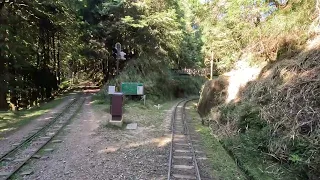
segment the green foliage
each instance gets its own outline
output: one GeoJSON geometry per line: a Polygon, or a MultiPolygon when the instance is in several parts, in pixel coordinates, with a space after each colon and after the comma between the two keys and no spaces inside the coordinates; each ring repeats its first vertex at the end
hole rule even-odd
{"type": "Polygon", "coordinates": [[[283,127],[277,127],[278,131],[274,131],[275,126],[279,125],[279,122],[268,122],[261,118],[261,107],[253,102],[244,101],[236,104],[232,103],[220,107],[221,117],[219,121],[220,128],[227,125],[234,124],[235,126],[233,130],[238,132],[233,136],[223,136],[219,135],[221,130],[217,129],[213,133],[219,136],[224,146],[235,158],[239,165],[247,175],[254,179],[306,179],[316,177],[318,172],[318,162],[317,160],[319,147],[317,138],[310,136],[301,136],[289,137],[285,135],[288,130],[283,127]]]}
{"type": "MultiPolygon", "coordinates": [[[[284,5],[277,5],[277,9],[264,19],[260,17],[260,12],[266,12],[269,8],[266,3],[255,3],[245,0],[238,0],[234,1],[211,1],[199,7],[199,16],[204,45],[202,50],[205,55],[205,62],[208,66],[212,51],[218,72],[225,72],[233,68],[237,60],[244,60],[252,65],[260,65],[264,62],[279,61],[287,58],[289,63],[295,62],[295,66],[291,67],[286,64],[278,67],[273,65],[282,62],[270,63],[270,67],[275,67],[266,80],[262,78],[253,83],[243,90],[241,103],[232,103],[219,106],[221,118],[213,125],[215,129],[214,133],[220,137],[226,148],[237,160],[242,168],[251,177],[255,179],[317,179],[319,175],[319,147],[317,125],[311,123],[305,126],[296,119],[299,114],[303,114],[304,109],[313,109],[317,107],[311,104],[315,94],[312,90],[304,91],[305,87],[317,87],[316,81],[307,76],[303,81],[303,86],[299,83],[291,84],[292,89],[281,88],[287,83],[282,74],[284,70],[290,75],[296,74],[300,78],[300,73],[313,72],[307,64],[315,63],[302,57],[290,58],[302,51],[308,39],[313,38],[312,30],[318,22],[312,23],[316,10],[315,1],[289,1],[284,5]],[[300,101],[292,101],[300,96],[300,101]],[[312,82],[308,85],[304,82],[312,82]],[[309,133],[303,134],[304,130],[309,133]],[[300,66],[305,67],[299,70],[300,66]]],[[[301,121],[314,122],[313,117],[304,116],[301,121]]],[[[319,58],[316,52],[306,53],[308,57],[316,53],[315,59],[319,58]]],[[[271,1],[277,4],[279,1],[271,1]]]]}
{"type": "Polygon", "coordinates": [[[101,1],[87,1],[87,7],[83,9],[83,17],[87,24],[84,25],[87,31],[84,35],[85,40],[87,44],[83,51],[86,56],[92,63],[86,62],[87,71],[91,72],[92,76],[103,77],[102,84],[109,81],[113,82],[116,75],[116,61],[111,55],[112,49],[117,42],[121,42],[123,51],[127,54],[127,61],[120,61],[119,70],[121,74],[117,81],[124,79],[144,82],[152,87],[158,88],[161,93],[161,87],[156,87],[158,82],[163,82],[170,83],[170,78],[162,79],[162,76],[167,76],[168,69],[172,68],[193,67],[201,65],[202,59],[199,51],[201,44],[200,40],[191,29],[191,23],[184,23],[192,21],[192,17],[183,13],[193,8],[189,5],[187,9],[181,6],[184,4],[177,1],[163,0],[155,2],[147,0],[139,1],[117,1],[103,0],[101,1]],[[92,65],[101,64],[100,69],[92,65]],[[159,78],[150,78],[146,76],[150,76],[159,78]]]}
{"type": "Polygon", "coordinates": [[[189,95],[198,95],[199,92],[202,86],[205,81],[205,79],[204,77],[200,77],[196,76],[195,77],[191,76],[185,76],[187,77],[182,76],[178,76],[174,78],[174,80],[176,83],[178,88],[182,90],[186,96],[189,95]]]}
{"type": "MultiPolygon", "coordinates": [[[[169,69],[173,68],[196,67],[201,66],[202,60],[200,49],[202,45],[197,33],[192,27],[193,18],[192,13],[192,5],[187,1],[175,1],[163,0],[155,2],[146,0],[142,1],[110,1],[104,0],[91,4],[85,9],[89,14],[85,18],[89,26],[88,27],[86,54],[92,60],[103,64],[102,72],[105,83],[119,85],[124,81],[140,82],[145,84],[147,94],[156,99],[173,98],[173,92],[177,91],[179,86],[187,81],[176,80],[170,76],[169,69]],[[127,54],[127,61],[120,61],[120,75],[115,78],[116,71],[114,58],[110,53],[112,48],[116,42],[120,42],[124,50],[127,54]],[[173,84],[170,87],[164,86],[166,84],[173,84]]],[[[193,82],[188,82],[191,89],[187,88],[188,93],[195,93],[193,82]]]]}
{"type": "Polygon", "coordinates": [[[211,165],[212,171],[212,176],[219,179],[233,180],[234,179],[246,179],[245,175],[244,175],[238,167],[236,163],[232,158],[225,150],[218,140],[218,139],[212,136],[211,129],[208,127],[201,125],[201,121],[199,115],[196,111],[196,110],[192,108],[189,112],[193,119],[193,123],[195,124],[195,130],[200,136],[202,144],[201,144],[211,165]]]}
{"type": "MultiPolygon", "coordinates": [[[[221,112],[222,116],[222,119],[228,119],[237,122],[237,127],[239,134],[236,136],[220,138],[226,150],[232,154],[240,167],[250,178],[255,179],[303,179],[305,178],[301,168],[300,169],[295,166],[289,166],[278,163],[274,156],[269,152],[270,142],[272,138],[272,126],[260,118],[260,114],[259,107],[252,104],[241,103],[236,105],[227,105],[223,107],[221,112]]],[[[294,154],[291,158],[297,162],[301,160],[298,154],[294,154]]]]}
{"type": "MultiPolygon", "coordinates": [[[[151,71],[157,77],[166,75],[164,71],[171,68],[194,67],[201,66],[202,58],[200,53],[201,41],[197,32],[192,27],[194,20],[191,1],[180,1],[162,0],[155,2],[147,0],[140,1],[108,0],[87,0],[83,1],[51,0],[43,2],[22,0],[18,2],[12,1],[5,1],[0,3],[1,22],[0,33],[0,54],[1,58],[0,71],[1,75],[0,102],[0,109],[7,109],[9,102],[14,110],[34,105],[39,101],[49,99],[60,87],[64,88],[66,84],[60,84],[71,79],[71,84],[83,79],[89,79],[101,84],[108,82],[117,75],[116,68],[117,64],[111,53],[115,43],[120,42],[123,50],[127,55],[127,61],[121,61],[119,67],[120,71],[124,70],[133,61],[140,61],[136,71],[142,78],[151,71]],[[153,68],[157,66],[162,68],[153,68]]],[[[161,78],[156,82],[162,82],[161,78]]],[[[164,82],[170,82],[169,78],[164,82]]]]}
{"type": "Polygon", "coordinates": [[[254,129],[259,131],[265,127],[266,125],[267,127],[267,123],[260,118],[260,112],[258,108],[255,108],[248,104],[243,104],[245,105],[239,105],[239,114],[240,112],[239,119],[239,123],[238,127],[243,130],[248,129],[254,129]]]}
{"type": "Polygon", "coordinates": [[[72,7],[66,7],[65,3],[77,5],[78,1],[72,1],[59,0],[42,2],[21,0],[23,1],[5,1],[0,3],[0,55],[1,61],[0,67],[1,79],[0,100],[0,109],[8,109],[9,102],[12,109],[26,108],[35,105],[40,101],[47,100],[51,98],[57,92],[59,83],[68,76],[70,71],[75,72],[75,67],[80,59],[79,50],[82,46],[79,42],[80,33],[77,18],[72,7]]]}
{"type": "MultiPolygon", "coordinates": [[[[219,72],[225,72],[235,67],[234,63],[243,58],[249,53],[253,54],[255,59],[259,59],[259,61],[266,61],[275,60],[289,56],[299,50],[304,43],[308,35],[308,31],[311,21],[310,17],[315,9],[315,1],[290,1],[285,5],[282,6],[278,5],[275,11],[265,18],[260,15],[271,9],[267,2],[258,2],[254,3],[250,0],[232,0],[228,1],[211,1],[203,5],[198,8],[198,15],[204,44],[202,51],[205,56],[205,64],[209,65],[210,58],[212,52],[219,72]],[[286,56],[279,56],[278,53],[286,54],[286,56]]],[[[279,1],[272,1],[277,4],[279,1]]]]}
{"type": "Polygon", "coordinates": [[[131,62],[130,65],[126,66],[122,73],[116,78],[109,81],[108,85],[116,85],[120,88],[121,82],[137,82],[144,83],[145,89],[145,93],[147,94],[148,98],[158,102],[162,101],[183,95],[194,95],[198,94],[201,87],[205,79],[201,77],[194,77],[190,76],[184,77],[170,75],[170,71],[166,65],[167,64],[158,64],[158,61],[155,59],[147,57],[140,57],[136,60],[131,62]]]}
{"type": "Polygon", "coordinates": [[[38,106],[33,108],[15,112],[9,111],[0,111],[0,138],[7,133],[13,132],[38,117],[48,112],[53,108],[57,106],[62,103],[65,99],[65,97],[61,97],[59,98],[54,100],[47,103],[43,103],[38,106]]]}

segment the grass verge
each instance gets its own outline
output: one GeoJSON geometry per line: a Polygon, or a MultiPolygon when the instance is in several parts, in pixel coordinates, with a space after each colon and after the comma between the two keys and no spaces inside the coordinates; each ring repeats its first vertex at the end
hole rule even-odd
{"type": "Polygon", "coordinates": [[[161,125],[165,117],[166,111],[170,110],[171,108],[176,102],[174,99],[173,101],[171,101],[163,102],[162,104],[156,104],[151,101],[147,101],[146,106],[144,106],[141,102],[129,101],[126,103],[125,108],[129,116],[129,117],[126,118],[133,119],[140,119],[139,122],[142,126],[147,127],[151,126],[158,127],[161,125]],[[157,105],[160,105],[158,110],[157,105]]]}
{"type": "Polygon", "coordinates": [[[213,177],[216,177],[217,179],[230,180],[242,180],[247,179],[246,177],[238,167],[236,163],[216,138],[212,135],[211,130],[210,128],[201,124],[201,120],[195,108],[190,108],[189,113],[193,120],[195,124],[195,130],[199,133],[201,140],[201,144],[202,148],[206,153],[208,160],[210,163],[210,169],[213,177]]]}
{"type": "MultiPolygon", "coordinates": [[[[109,128],[120,129],[124,129],[126,123],[127,124],[133,122],[135,122],[139,124],[139,126],[147,127],[151,126],[158,127],[162,124],[165,117],[166,112],[171,109],[171,108],[178,100],[165,101],[157,102],[157,103],[151,100],[146,100],[146,105],[143,104],[143,101],[139,101],[129,100],[126,98],[128,100],[125,100],[124,105],[123,112],[124,110],[124,124],[121,128],[117,127],[114,127],[108,124],[105,126],[109,128]],[[158,110],[158,106],[159,104],[159,108],[158,110]]],[[[110,98],[106,97],[102,94],[98,93],[93,98],[93,107],[97,110],[101,111],[105,113],[109,113],[110,111],[110,98]]]]}
{"type": "Polygon", "coordinates": [[[4,136],[4,135],[12,132],[18,129],[27,124],[31,121],[44,114],[48,112],[53,108],[54,108],[63,102],[68,95],[64,95],[64,96],[59,97],[49,102],[41,104],[39,107],[35,107],[27,110],[15,111],[0,111],[0,138],[4,136]]]}

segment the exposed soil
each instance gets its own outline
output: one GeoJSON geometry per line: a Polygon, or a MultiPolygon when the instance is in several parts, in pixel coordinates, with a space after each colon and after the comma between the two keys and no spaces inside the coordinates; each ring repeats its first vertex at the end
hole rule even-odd
{"type": "Polygon", "coordinates": [[[41,155],[46,158],[33,160],[22,170],[32,170],[34,174],[24,177],[24,179],[39,179],[43,180],[48,179],[107,179],[144,179],[148,180],[155,179],[166,179],[167,173],[168,152],[170,138],[168,131],[170,125],[171,111],[162,109],[152,108],[152,111],[148,110],[141,110],[137,107],[130,107],[126,108],[125,121],[136,122],[139,127],[135,130],[128,130],[111,127],[106,125],[110,118],[109,114],[105,112],[105,108],[93,108],[92,102],[92,98],[88,97],[82,109],[69,126],[59,135],[62,142],[47,145],[55,150],[50,153],[45,153],[41,155]]]}

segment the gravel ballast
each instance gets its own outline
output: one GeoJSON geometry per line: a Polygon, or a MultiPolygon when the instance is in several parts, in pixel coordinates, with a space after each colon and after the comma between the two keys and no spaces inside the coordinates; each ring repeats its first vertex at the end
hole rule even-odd
{"type": "Polygon", "coordinates": [[[34,133],[42,127],[49,122],[60,112],[72,101],[72,98],[75,98],[76,95],[70,95],[69,97],[65,97],[67,98],[59,105],[43,115],[33,120],[28,124],[17,130],[13,133],[6,134],[2,135],[0,133],[0,136],[2,136],[0,140],[0,155],[1,155],[7,152],[11,149],[13,148],[13,146],[21,142],[25,138],[29,136],[34,133]]]}
{"type": "Polygon", "coordinates": [[[24,179],[39,179],[43,180],[62,179],[143,179],[149,180],[154,179],[166,179],[168,167],[168,152],[170,137],[168,131],[170,124],[171,112],[166,109],[139,110],[139,107],[130,107],[126,108],[124,120],[139,124],[136,130],[130,130],[122,129],[107,126],[106,122],[111,116],[102,108],[93,108],[91,96],[86,101],[82,109],[72,122],[57,138],[63,142],[57,143],[51,143],[47,146],[54,149],[53,152],[43,154],[47,158],[34,159],[24,168],[33,171],[33,174],[24,177],[24,179]]]}

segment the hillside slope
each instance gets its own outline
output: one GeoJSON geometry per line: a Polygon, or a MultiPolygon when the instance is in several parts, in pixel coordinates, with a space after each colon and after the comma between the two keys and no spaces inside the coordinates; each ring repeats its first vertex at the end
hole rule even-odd
{"type": "Polygon", "coordinates": [[[248,172],[249,176],[258,179],[320,179],[320,146],[319,142],[320,134],[320,126],[319,122],[320,116],[320,44],[319,37],[316,37],[307,43],[303,51],[291,58],[281,60],[270,63],[263,68],[257,78],[248,82],[245,86],[239,86],[237,96],[232,101],[228,101],[228,89],[232,86],[231,78],[238,75],[230,76],[223,76],[206,83],[203,89],[199,103],[198,110],[202,117],[207,117],[213,130],[214,135],[219,138],[222,143],[237,159],[244,170],[248,172]]]}

